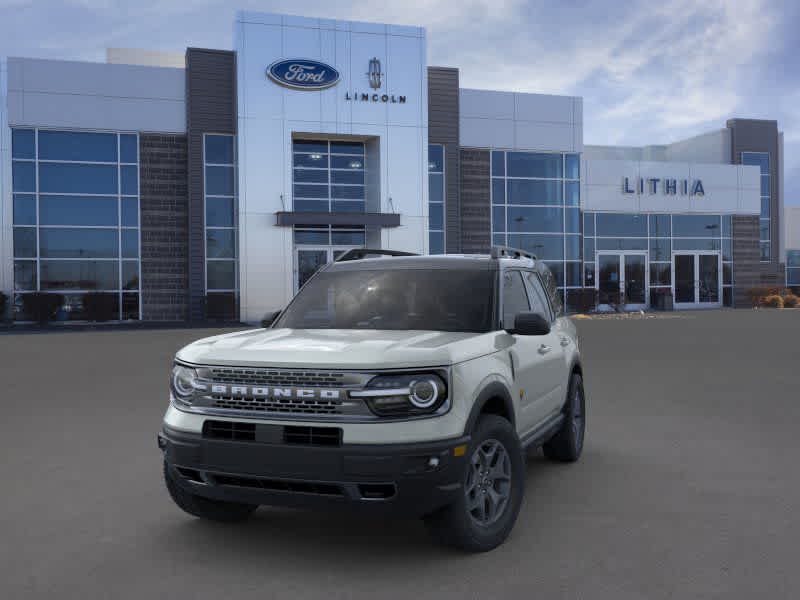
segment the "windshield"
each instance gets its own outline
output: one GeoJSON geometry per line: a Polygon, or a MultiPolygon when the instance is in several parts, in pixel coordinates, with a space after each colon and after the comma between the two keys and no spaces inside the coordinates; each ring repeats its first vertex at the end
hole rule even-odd
{"type": "Polygon", "coordinates": [[[495,273],[487,270],[430,269],[393,269],[389,270],[364,270],[320,272],[306,284],[273,327],[279,328],[318,329],[355,329],[422,330],[465,332],[484,332],[491,331],[495,273]]]}

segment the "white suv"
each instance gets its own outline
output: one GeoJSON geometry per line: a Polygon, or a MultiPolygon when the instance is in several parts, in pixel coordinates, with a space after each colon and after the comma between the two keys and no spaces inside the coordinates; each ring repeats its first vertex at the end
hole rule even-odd
{"type": "Polygon", "coordinates": [[[170,402],[159,437],[167,488],[177,505],[194,516],[227,521],[246,519],[260,504],[317,508],[355,507],[361,510],[406,512],[423,517],[430,530],[442,541],[472,551],[486,551],[503,542],[515,523],[525,488],[524,449],[542,446],[546,457],[568,463],[579,458],[584,440],[585,400],[576,328],[564,314],[554,277],[544,264],[522,251],[498,247],[488,256],[418,256],[383,250],[352,250],[314,275],[284,311],[267,317],[265,327],[199,340],[178,351],[172,375],[170,402]]]}

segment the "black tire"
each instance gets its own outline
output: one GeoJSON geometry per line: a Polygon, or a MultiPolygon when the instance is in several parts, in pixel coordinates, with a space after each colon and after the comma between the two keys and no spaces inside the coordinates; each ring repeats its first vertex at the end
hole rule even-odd
{"type": "Polygon", "coordinates": [[[209,520],[228,523],[242,521],[248,518],[256,509],[257,505],[220,501],[204,498],[190,493],[181,488],[174,479],[170,469],[165,461],[164,466],[164,478],[167,489],[172,499],[178,507],[190,515],[209,520]]]}
{"type": "Polygon", "coordinates": [[[585,396],[581,374],[573,373],[571,376],[564,411],[565,420],[557,433],[547,442],[543,446],[543,452],[548,459],[560,462],[576,462],[582,453],[585,433],[585,396]]]}
{"type": "MultiPolygon", "coordinates": [[[[478,421],[464,461],[463,490],[456,502],[424,518],[425,525],[432,536],[443,544],[471,552],[483,552],[491,550],[505,541],[516,522],[524,492],[525,480],[524,458],[519,440],[512,426],[506,419],[493,415],[484,415],[478,421]],[[484,489],[475,489],[476,471],[473,462],[479,449],[494,448],[493,460],[502,457],[498,447],[502,447],[508,458],[507,469],[510,479],[506,487],[504,475],[497,474],[497,480],[492,473],[480,480],[484,489]],[[481,502],[493,503],[491,499],[480,501],[479,493],[498,496],[498,489],[502,493],[508,492],[502,507],[497,510],[495,520],[484,524],[473,514],[477,511],[485,516],[489,513],[485,503],[480,509],[474,507],[481,502]]],[[[499,469],[499,462],[494,466],[499,469]]]]}

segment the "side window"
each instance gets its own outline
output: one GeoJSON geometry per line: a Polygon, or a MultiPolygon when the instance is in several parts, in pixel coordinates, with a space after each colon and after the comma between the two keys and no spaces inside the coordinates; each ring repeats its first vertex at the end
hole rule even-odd
{"type": "Polygon", "coordinates": [[[503,276],[503,327],[509,327],[513,326],[515,316],[521,312],[525,312],[530,310],[527,294],[519,271],[504,271],[503,276]]]}
{"type": "Polygon", "coordinates": [[[525,272],[524,277],[526,284],[531,305],[531,311],[541,314],[548,322],[553,322],[553,315],[551,310],[541,283],[537,275],[532,272],[525,272]]]}

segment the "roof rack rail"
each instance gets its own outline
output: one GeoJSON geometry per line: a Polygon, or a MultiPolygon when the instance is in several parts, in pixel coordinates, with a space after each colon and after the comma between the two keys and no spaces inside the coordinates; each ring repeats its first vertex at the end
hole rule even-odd
{"type": "Polygon", "coordinates": [[[357,260],[368,258],[384,256],[419,256],[415,253],[395,250],[381,249],[358,248],[354,248],[346,251],[333,262],[339,262],[357,260]]]}
{"type": "Polygon", "coordinates": [[[533,260],[537,260],[537,256],[526,251],[506,246],[493,246],[490,252],[491,259],[507,258],[518,259],[525,257],[533,260]]]}

